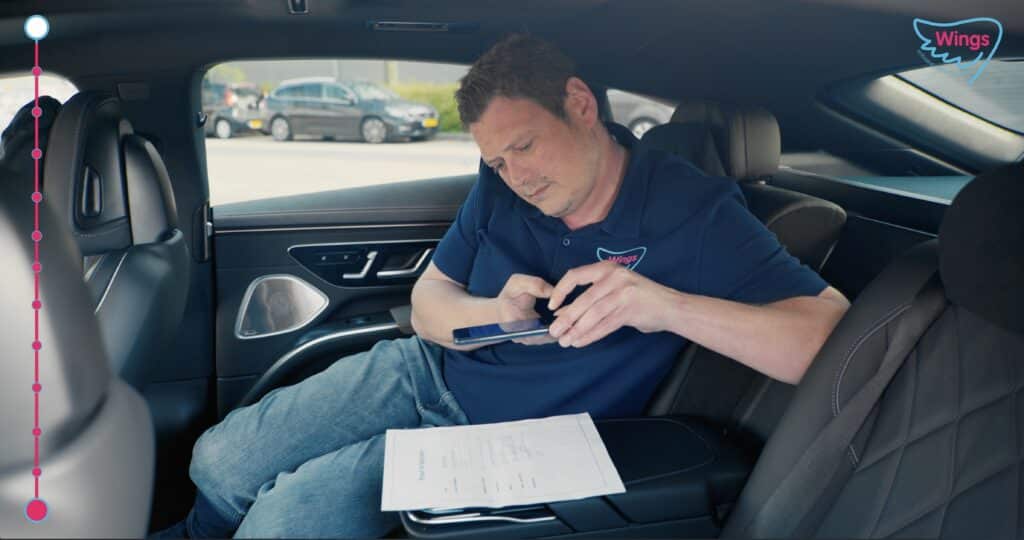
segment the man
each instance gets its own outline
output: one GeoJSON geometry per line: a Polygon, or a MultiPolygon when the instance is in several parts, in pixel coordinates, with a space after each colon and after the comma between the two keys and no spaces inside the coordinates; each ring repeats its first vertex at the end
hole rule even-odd
{"type": "Polygon", "coordinates": [[[462,119],[480,148],[483,162],[478,180],[412,292],[412,321],[419,337],[378,343],[371,351],[336,361],[330,368],[298,384],[273,391],[255,405],[234,411],[197,441],[190,473],[200,492],[187,520],[166,533],[223,536],[380,536],[399,524],[396,514],[379,512],[385,429],[492,422],[588,411],[594,418],[638,415],[687,340],[695,341],[785,382],[796,383],[848,306],[847,299],[780,248],[775,237],[747,211],[736,183],[728,179],[705,177],[685,161],[657,152],[632,152],[633,136],[615,127],[614,136],[598,117],[596,99],[565,56],[542,40],[513,35],[497,44],[472,66],[456,95],[462,119]],[[555,314],[550,336],[484,346],[454,346],[453,328],[529,318],[550,310],[555,314]]]}

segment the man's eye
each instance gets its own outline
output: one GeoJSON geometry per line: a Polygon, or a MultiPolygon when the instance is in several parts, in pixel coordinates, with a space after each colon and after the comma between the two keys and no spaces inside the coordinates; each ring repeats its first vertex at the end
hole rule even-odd
{"type": "Polygon", "coordinates": [[[523,146],[517,149],[521,152],[528,150],[532,145],[532,141],[530,141],[523,146]]]}

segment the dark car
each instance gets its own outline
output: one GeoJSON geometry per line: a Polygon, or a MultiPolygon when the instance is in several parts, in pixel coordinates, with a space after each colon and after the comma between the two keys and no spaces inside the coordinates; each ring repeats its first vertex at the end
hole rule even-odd
{"type": "Polygon", "coordinates": [[[222,139],[227,139],[238,133],[261,131],[264,125],[260,105],[264,95],[254,83],[243,82],[239,83],[219,83],[203,79],[203,110],[207,117],[205,132],[206,136],[214,135],[222,139]]]}
{"type": "Polygon", "coordinates": [[[268,121],[266,129],[277,141],[289,140],[296,136],[328,137],[377,143],[402,138],[417,140],[429,139],[436,134],[439,123],[439,114],[431,105],[404,100],[390,90],[369,82],[339,82],[327,77],[318,78],[293,79],[283,82],[266,99],[265,117],[268,121]]]}

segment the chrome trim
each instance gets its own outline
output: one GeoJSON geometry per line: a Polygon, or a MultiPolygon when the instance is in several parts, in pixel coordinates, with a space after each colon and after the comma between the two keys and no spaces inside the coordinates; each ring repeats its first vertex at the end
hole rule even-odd
{"type": "Polygon", "coordinates": [[[433,248],[427,248],[412,267],[407,269],[380,271],[376,274],[378,278],[388,278],[405,277],[415,275],[420,271],[422,266],[433,250],[433,248]]]}
{"type": "Polygon", "coordinates": [[[279,365],[286,364],[293,357],[309,349],[320,345],[327,342],[358,335],[401,329],[397,323],[384,323],[371,326],[362,327],[346,330],[342,330],[321,336],[303,344],[289,351],[276,360],[266,372],[269,372],[279,365]]]}
{"type": "Polygon", "coordinates": [[[380,240],[351,241],[345,242],[335,242],[291,245],[286,250],[290,252],[292,249],[306,247],[325,247],[342,246],[357,245],[380,244],[410,243],[421,242],[440,242],[440,238],[425,238],[421,239],[380,240]]]}
{"type": "Polygon", "coordinates": [[[214,234],[220,234],[252,233],[259,232],[278,232],[301,231],[334,230],[349,230],[391,228],[416,227],[447,227],[451,225],[451,222],[437,222],[433,223],[390,224],[364,225],[347,225],[325,226],[295,227],[281,227],[246,229],[215,229],[214,234]]]}
{"type": "Polygon", "coordinates": [[[98,314],[113,284],[116,279],[124,261],[127,255],[127,250],[122,255],[109,281],[106,285],[103,293],[94,311],[94,314],[98,314]]]}
{"type": "Polygon", "coordinates": [[[370,251],[366,256],[366,263],[359,273],[346,273],[342,274],[342,279],[364,279],[367,275],[369,270],[377,256],[378,252],[376,251],[370,251]]]}
{"type": "Polygon", "coordinates": [[[97,257],[95,261],[86,271],[84,279],[87,283],[91,280],[95,272],[99,267],[101,262],[108,256],[110,252],[105,252],[97,257]]]}
{"type": "MultiPolygon", "coordinates": [[[[247,288],[239,308],[234,329],[235,337],[240,340],[264,338],[295,331],[308,325],[318,317],[329,305],[329,297],[322,291],[306,281],[296,276],[288,274],[272,274],[258,277],[251,282],[247,288]],[[302,298],[293,295],[288,297],[287,301],[307,303],[305,313],[299,314],[306,318],[293,321],[283,321],[289,324],[285,329],[268,332],[260,332],[256,328],[257,334],[242,335],[242,326],[250,309],[253,295],[258,287],[271,280],[282,280],[294,282],[299,285],[301,291],[309,294],[302,298]],[[315,303],[318,297],[320,306],[314,307],[310,302],[315,303]]],[[[264,310],[269,312],[270,308],[263,306],[264,310]]]]}
{"type": "Polygon", "coordinates": [[[484,515],[478,512],[431,518],[423,518],[417,517],[412,511],[405,511],[405,515],[412,521],[419,524],[430,525],[437,525],[453,523],[479,522],[490,521],[497,521],[517,523],[536,523],[550,521],[557,519],[555,515],[533,518],[517,518],[508,516],[484,515]]]}

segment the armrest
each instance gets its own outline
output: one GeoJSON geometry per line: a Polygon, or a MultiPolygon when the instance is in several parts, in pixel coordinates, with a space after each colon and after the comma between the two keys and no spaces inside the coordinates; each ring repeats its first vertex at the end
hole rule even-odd
{"type": "Polygon", "coordinates": [[[441,512],[422,511],[402,512],[401,519],[410,537],[443,539],[476,536],[524,538],[570,534],[576,539],[584,532],[603,533],[614,530],[617,537],[670,536],[681,537],[713,537],[718,535],[726,513],[737,498],[753,465],[754,458],[728,442],[715,430],[691,417],[646,417],[597,420],[595,424],[626,487],[626,493],[519,507],[465,509],[441,512]]]}

